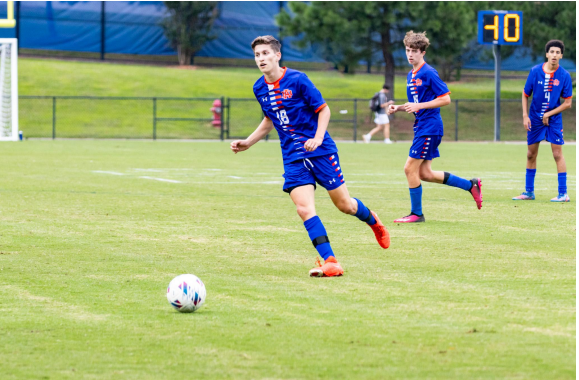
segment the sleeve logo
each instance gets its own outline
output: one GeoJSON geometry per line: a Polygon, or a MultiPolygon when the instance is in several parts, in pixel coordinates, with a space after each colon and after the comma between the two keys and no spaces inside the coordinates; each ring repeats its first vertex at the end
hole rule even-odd
{"type": "Polygon", "coordinates": [[[284,99],[288,99],[292,98],[292,94],[293,95],[291,90],[285,89],[284,89],[282,93],[283,100],[284,99]]]}

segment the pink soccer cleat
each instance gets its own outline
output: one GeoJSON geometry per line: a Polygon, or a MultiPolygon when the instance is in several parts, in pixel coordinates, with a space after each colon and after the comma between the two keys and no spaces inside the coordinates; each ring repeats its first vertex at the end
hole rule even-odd
{"type": "Polygon", "coordinates": [[[394,220],[394,223],[414,223],[425,222],[425,218],[423,214],[419,216],[414,214],[410,214],[410,215],[394,220]]]}
{"type": "Polygon", "coordinates": [[[482,208],[482,204],[483,200],[481,186],[482,188],[482,183],[480,179],[481,178],[473,178],[472,180],[471,178],[472,186],[470,192],[474,199],[479,210],[482,208]]]}
{"type": "Polygon", "coordinates": [[[535,197],[534,192],[528,192],[526,191],[524,192],[518,196],[512,198],[512,200],[535,200],[535,197]]]}

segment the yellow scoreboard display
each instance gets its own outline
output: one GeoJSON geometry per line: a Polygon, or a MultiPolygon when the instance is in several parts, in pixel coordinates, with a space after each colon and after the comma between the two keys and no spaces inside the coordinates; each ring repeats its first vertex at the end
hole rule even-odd
{"type": "Polygon", "coordinates": [[[522,45],[523,29],[523,12],[517,11],[478,11],[478,44],[503,45],[522,45]]]}

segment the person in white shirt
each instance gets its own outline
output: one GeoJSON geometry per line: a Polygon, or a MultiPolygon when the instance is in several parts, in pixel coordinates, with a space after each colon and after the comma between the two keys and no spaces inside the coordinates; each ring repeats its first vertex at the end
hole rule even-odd
{"type": "Polygon", "coordinates": [[[375,112],[375,117],[374,122],[377,126],[367,134],[362,136],[365,143],[369,143],[373,135],[383,129],[384,131],[384,143],[388,144],[392,144],[392,141],[390,139],[390,127],[388,115],[386,113],[386,109],[388,105],[393,104],[393,101],[389,99],[389,93],[390,89],[388,85],[384,84],[382,90],[376,94],[378,97],[380,103],[380,107],[379,111],[375,112]]]}

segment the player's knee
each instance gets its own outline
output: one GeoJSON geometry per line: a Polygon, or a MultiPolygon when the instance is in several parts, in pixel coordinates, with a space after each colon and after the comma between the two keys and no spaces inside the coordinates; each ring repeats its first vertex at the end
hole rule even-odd
{"type": "Polygon", "coordinates": [[[433,173],[430,171],[422,171],[418,174],[420,174],[420,179],[424,181],[431,182],[433,178],[433,173]]]}
{"type": "Polygon", "coordinates": [[[553,156],[556,162],[558,162],[563,159],[563,155],[561,151],[554,151],[553,154],[553,156]]]}
{"type": "Polygon", "coordinates": [[[350,199],[346,200],[348,201],[342,201],[336,204],[336,207],[342,212],[346,214],[351,215],[355,214],[356,211],[350,199]]]}
{"type": "Polygon", "coordinates": [[[404,170],[404,171],[406,175],[407,176],[411,174],[412,174],[413,170],[412,169],[409,165],[405,165],[404,170]]]}
{"type": "Polygon", "coordinates": [[[537,152],[531,151],[529,150],[527,153],[527,159],[531,161],[532,161],[536,160],[537,156],[537,152]]]}
{"type": "Polygon", "coordinates": [[[300,217],[302,220],[306,220],[315,215],[315,211],[310,207],[298,205],[297,208],[297,212],[300,217]]]}

